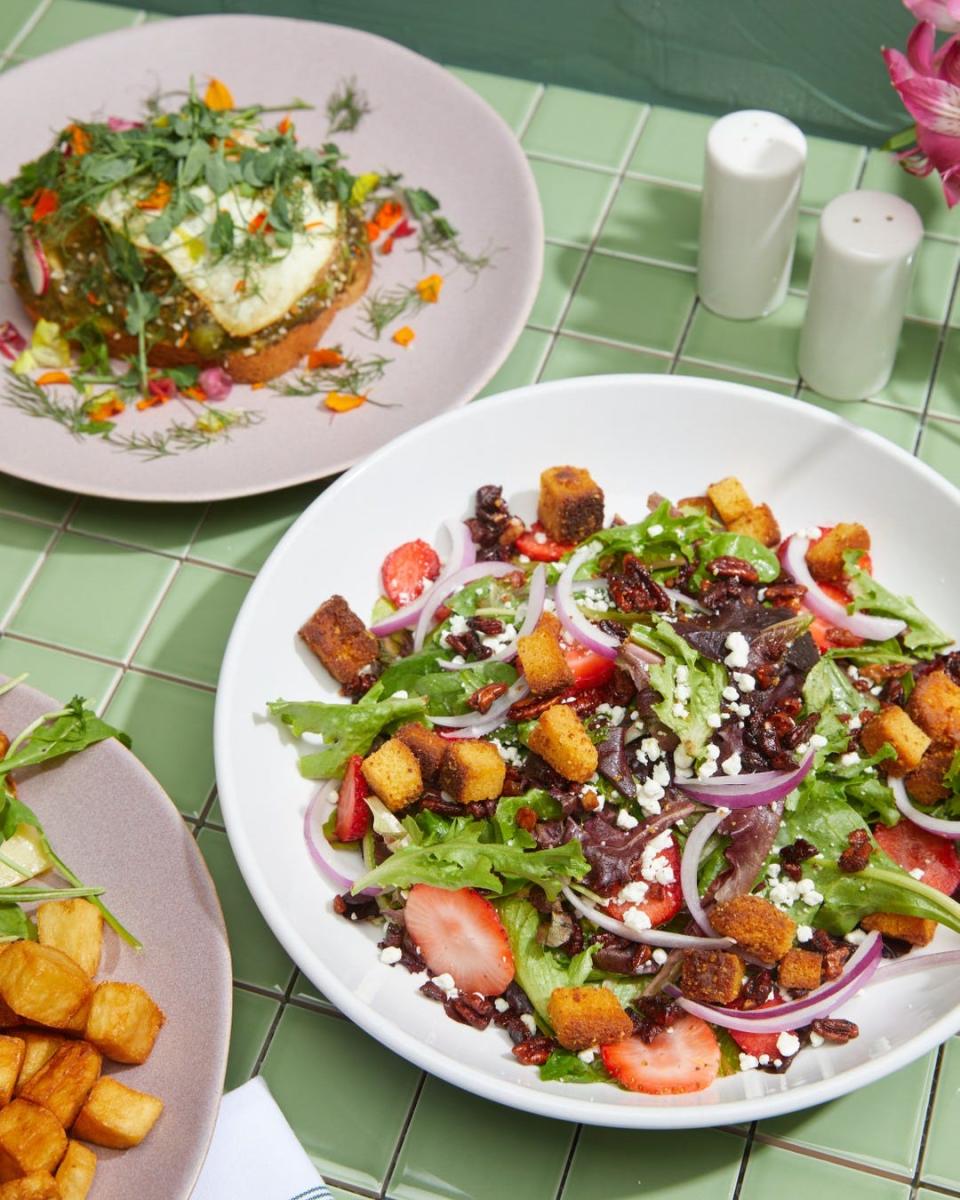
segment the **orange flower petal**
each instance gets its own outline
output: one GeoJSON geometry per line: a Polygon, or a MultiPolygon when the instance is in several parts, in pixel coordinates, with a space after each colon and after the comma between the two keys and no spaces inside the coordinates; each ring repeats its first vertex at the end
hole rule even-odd
{"type": "Polygon", "coordinates": [[[71,124],[66,128],[70,136],[70,144],[72,153],[78,157],[89,152],[91,145],[91,141],[88,133],[81,127],[75,124],[71,124]]]}
{"type": "Polygon", "coordinates": [[[368,221],[366,224],[367,241],[371,243],[376,242],[380,235],[381,231],[380,226],[374,221],[368,221]]]}
{"type": "Polygon", "coordinates": [[[42,374],[34,381],[41,386],[49,386],[59,384],[69,384],[71,381],[70,377],[65,371],[50,371],[42,374]]]}
{"type": "Polygon", "coordinates": [[[399,345],[403,347],[409,346],[415,338],[415,334],[412,328],[408,326],[403,326],[394,332],[392,336],[392,340],[399,345]]]}
{"type": "Polygon", "coordinates": [[[211,78],[204,94],[204,102],[209,108],[220,111],[233,109],[235,105],[232,93],[225,83],[215,78],[211,78]]]}
{"type": "Polygon", "coordinates": [[[345,361],[341,352],[335,349],[327,348],[319,348],[307,353],[307,367],[312,370],[319,368],[340,366],[345,361]]]}
{"type": "Polygon", "coordinates": [[[368,397],[361,395],[340,393],[336,392],[329,392],[325,398],[324,402],[327,408],[336,413],[343,413],[351,411],[363,405],[368,397]]]}
{"type": "Polygon", "coordinates": [[[170,184],[164,180],[160,180],[149,195],[136,203],[138,209],[150,211],[159,211],[164,209],[170,202],[172,191],[170,184]]]}
{"type": "Polygon", "coordinates": [[[403,209],[400,204],[392,200],[387,200],[382,203],[377,210],[374,219],[377,224],[382,230],[386,230],[398,222],[403,215],[403,209]]]}
{"type": "Polygon", "coordinates": [[[416,290],[421,299],[424,303],[437,303],[443,284],[443,278],[435,273],[419,281],[416,285],[416,290]]]}

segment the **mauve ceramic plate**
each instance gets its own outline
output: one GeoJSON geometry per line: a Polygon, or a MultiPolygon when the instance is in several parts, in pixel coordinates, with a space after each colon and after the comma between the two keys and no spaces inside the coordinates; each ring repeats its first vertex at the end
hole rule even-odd
{"type": "MultiPolygon", "coordinates": [[[[673,497],[700,494],[709,481],[730,473],[743,478],[753,496],[771,503],[785,531],[845,519],[863,519],[871,530],[877,574],[893,589],[912,594],[946,630],[960,631],[960,605],[953,562],[944,552],[943,531],[960,521],[960,493],[929,468],[886,441],[811,405],[737,385],[683,377],[612,376],[569,380],[517,390],[431,422],[369,458],[326,491],[287,533],[255,581],[235,624],[220,677],[215,726],[218,792],[237,861],[261,910],[290,955],[326,996],[369,1033],[421,1067],[482,1096],[544,1115],[608,1126],[668,1128],[726,1125],[793,1111],[845,1094],[902,1066],[960,1029],[960,976],[950,971],[920,973],[868,989],[842,1011],[861,1026],[862,1036],[845,1046],[805,1051],[783,1076],[752,1071],[725,1078],[694,1095],[658,1097],[627,1093],[612,1086],[547,1083],[512,1057],[505,1034],[491,1026],[483,1035],[446,1019],[405,970],[388,968],[378,961],[376,928],[353,925],[332,913],[333,888],[311,863],[303,843],[303,813],[316,787],[297,775],[297,746],[264,717],[268,699],[335,699],[336,687],[295,635],[304,618],[334,591],[343,594],[359,614],[368,613],[379,590],[378,568],[385,552],[413,536],[438,540],[441,520],[470,513],[477,485],[501,483],[512,510],[529,520],[535,512],[540,469],[569,462],[589,468],[606,492],[606,512],[639,519],[651,491],[673,497]],[[271,796],[271,821],[263,822],[263,796],[271,796]],[[450,446],[469,447],[469,455],[451,454],[450,446]]],[[[960,948],[960,937],[941,928],[930,949],[960,948]]]]}
{"type": "MultiPolygon", "coordinates": [[[[259,493],[334,474],[422,421],[471,399],[493,375],[515,342],[533,303],[542,268],[543,225],[538,196],[528,164],[511,130],[482,99],[447,71],[399,45],[370,34],[332,25],[270,17],[230,15],[170,20],[85,41],[0,74],[0,106],[17,116],[0,140],[0,180],[49,147],[52,135],[74,117],[138,116],[148,95],[218,78],[230,85],[238,102],[283,105],[299,97],[317,107],[293,114],[302,145],[321,145],[327,138],[326,101],[340,82],[353,77],[372,107],[355,132],[334,135],[353,171],[402,171],[406,183],[434,193],[471,253],[495,251],[492,266],[475,276],[449,262],[425,263],[413,248],[416,237],[397,242],[389,258],[377,253],[372,289],[412,285],[435,270],[445,278],[440,300],[408,320],[417,333],[413,345],[403,350],[388,337],[400,320],[377,342],[358,332],[359,307],[340,311],[322,341],[365,358],[381,353],[392,360],[370,394],[378,402],[339,416],[322,407],[322,397],[296,398],[238,386],[222,408],[258,413],[260,422],[198,449],[150,459],[92,437],[77,438],[51,420],[29,417],[0,398],[0,470],[41,483],[82,493],[130,500],[203,501],[259,493]]],[[[117,434],[158,432],[196,419],[180,402],[142,413],[130,409],[117,421],[117,434]]],[[[0,219],[0,321],[11,319],[26,333],[31,325],[7,280],[10,251],[8,223],[0,219]]]]}
{"type": "MultiPolygon", "coordinates": [[[[132,950],[106,927],[99,979],[109,978],[140,983],[155,999],[168,1018],[148,1062],[138,1067],[105,1063],[105,1071],[132,1087],[160,1096],[166,1104],[162,1116],[143,1144],[125,1153],[97,1147],[98,1171],[90,1200],[187,1200],[193,1189],[213,1131],[224,1079],[232,1006],[231,966],[225,928],[215,888],[194,840],[170,798],[132,753],[112,739],[44,768],[18,774],[19,796],[37,812],[55,849],[83,881],[106,888],[105,900],[145,947],[140,954],[132,950]]],[[[57,702],[22,684],[0,699],[0,728],[12,737],[39,715],[57,709],[57,702]]]]}

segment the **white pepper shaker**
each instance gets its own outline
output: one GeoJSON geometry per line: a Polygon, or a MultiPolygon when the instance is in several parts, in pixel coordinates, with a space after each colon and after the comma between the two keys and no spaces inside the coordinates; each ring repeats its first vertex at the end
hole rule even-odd
{"type": "Polygon", "coordinates": [[[747,110],[730,113],[714,123],[708,134],[705,160],[698,269],[698,289],[702,303],[712,311],[727,318],[746,319],[767,315],[782,303],[788,287],[794,252],[799,198],[806,157],[806,139],[798,127],[780,115],[760,110],[747,110]]]}
{"type": "Polygon", "coordinates": [[[836,400],[857,400],[876,393],[887,383],[893,368],[910,289],[916,256],[923,234],[922,220],[913,206],[899,197],[877,191],[857,190],[837,197],[824,208],[819,224],[809,284],[807,308],[799,346],[799,371],[804,381],[818,393],[836,400]]]}

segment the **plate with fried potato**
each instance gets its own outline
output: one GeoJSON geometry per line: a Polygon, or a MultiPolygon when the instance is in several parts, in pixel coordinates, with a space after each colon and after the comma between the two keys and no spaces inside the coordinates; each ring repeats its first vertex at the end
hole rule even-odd
{"type": "Polygon", "coordinates": [[[129,1200],[186,1200],[193,1188],[211,1138],[223,1085],[231,1014],[231,968],[225,928],[215,889],[191,833],[158,783],[127,748],[125,735],[106,724],[78,698],[64,706],[17,681],[0,681],[0,1200],[129,1200]]]}

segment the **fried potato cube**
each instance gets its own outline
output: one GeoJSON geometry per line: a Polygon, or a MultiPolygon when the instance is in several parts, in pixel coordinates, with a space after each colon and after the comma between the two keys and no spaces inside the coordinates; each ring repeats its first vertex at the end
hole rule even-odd
{"type": "Polygon", "coordinates": [[[598,768],[598,753],[578,716],[569,705],[555,704],[546,710],[538,720],[528,739],[529,748],[546,760],[551,767],[567,779],[580,783],[586,783],[598,768]]]}
{"type": "Polygon", "coordinates": [[[949,793],[944,781],[944,776],[951,765],[955,752],[953,747],[934,744],[927,749],[916,768],[904,775],[904,783],[909,796],[915,803],[929,806],[946,799],[949,793]]]}
{"type": "Polygon", "coordinates": [[[633,1034],[633,1024],[616,996],[610,989],[600,986],[555,987],[548,1001],[548,1017],[561,1045],[572,1052],[623,1040],[633,1034]]]}
{"type": "Polygon", "coordinates": [[[8,1005],[23,1018],[53,1028],[63,1028],[92,995],[93,987],[87,974],[76,962],[61,950],[29,941],[19,941],[10,945],[0,957],[0,994],[8,1005]]]}
{"type": "Polygon", "coordinates": [[[343,597],[335,594],[317,609],[299,631],[299,635],[336,681],[342,684],[351,683],[363,668],[372,664],[378,659],[379,647],[377,639],[351,609],[343,597]]]}
{"type": "Polygon", "coordinates": [[[871,546],[870,534],[863,525],[856,523],[840,523],[835,526],[817,542],[808,549],[806,556],[806,562],[815,580],[822,582],[833,582],[845,580],[844,553],[849,550],[858,549],[868,552],[871,546]]]}
{"type": "Polygon", "coordinates": [[[88,1147],[77,1141],[69,1140],[65,1155],[56,1172],[56,1183],[59,1188],[61,1200],[85,1200],[92,1186],[96,1171],[97,1161],[95,1153],[88,1147]]]}
{"type": "Polygon", "coordinates": [[[735,477],[727,477],[707,487],[707,498],[723,522],[727,525],[745,515],[754,507],[753,502],[740,480],[735,477]]]}
{"type": "Polygon", "coordinates": [[[53,1171],[62,1158],[66,1148],[67,1138],[62,1126],[55,1116],[44,1107],[18,1097],[0,1111],[0,1181],[4,1182],[38,1171],[53,1171]]]}
{"type": "Polygon", "coordinates": [[[883,764],[890,775],[899,776],[917,767],[931,742],[930,738],[899,706],[889,705],[865,722],[860,735],[861,746],[871,755],[876,753],[887,743],[891,745],[897,756],[895,760],[888,760],[883,764]]]}
{"type": "Polygon", "coordinates": [[[933,741],[946,743],[954,747],[960,746],[960,688],[942,669],[926,673],[917,680],[906,706],[909,715],[930,737],[933,741]]]}
{"type": "Polygon", "coordinates": [[[932,939],[936,931],[937,923],[930,919],[887,913],[875,913],[864,917],[861,922],[862,927],[869,931],[877,931],[886,936],[901,940],[918,947],[926,946],[932,939]]]}
{"type": "Polygon", "coordinates": [[[395,736],[411,750],[419,763],[422,778],[425,785],[430,786],[436,782],[448,742],[434,731],[416,722],[411,722],[399,728],[395,736]]]}
{"type": "Polygon", "coordinates": [[[77,1141],[69,1140],[65,1155],[56,1172],[56,1182],[59,1189],[60,1200],[85,1200],[93,1184],[97,1165],[96,1154],[88,1147],[77,1141]]]}
{"type": "Polygon", "coordinates": [[[418,760],[413,751],[397,737],[393,737],[365,759],[362,764],[362,772],[367,783],[380,800],[393,812],[402,810],[419,798],[423,791],[423,780],[418,760]]]}
{"type": "Polygon", "coordinates": [[[42,1106],[50,1111],[64,1128],[69,1128],[100,1075],[102,1060],[99,1051],[85,1041],[70,1041],[61,1046],[50,1060],[20,1091],[21,1098],[42,1106]]]}
{"type": "Polygon", "coordinates": [[[124,1149],[138,1145],[153,1128],[163,1109],[163,1101],[156,1097],[127,1087],[112,1076],[103,1076],[97,1081],[74,1123],[72,1132],[75,1137],[105,1147],[124,1149]]]}
{"type": "Polygon", "coordinates": [[[745,950],[753,954],[763,962],[769,964],[779,961],[793,945],[797,923],[763,897],[746,894],[716,904],[710,911],[710,921],[720,935],[731,937],[745,950]]]}
{"type": "Polygon", "coordinates": [[[538,508],[538,518],[552,540],[564,543],[578,543],[599,530],[603,526],[604,494],[586,469],[570,466],[555,466],[541,472],[538,508]]]}
{"type": "Polygon", "coordinates": [[[24,1043],[24,1057],[17,1083],[17,1093],[21,1090],[38,1071],[42,1069],[64,1043],[65,1039],[61,1036],[28,1030],[18,1031],[18,1035],[24,1043]]]}
{"type": "Polygon", "coordinates": [[[778,967],[778,982],[782,988],[799,991],[810,991],[820,986],[822,971],[822,954],[800,948],[791,948],[781,960],[778,967]]]}
{"type": "Polygon", "coordinates": [[[691,999],[702,1003],[730,1005],[740,993],[744,977],[744,965],[742,959],[734,953],[709,949],[688,951],[684,956],[682,964],[681,991],[691,999]]]}
{"type": "Polygon", "coordinates": [[[87,899],[71,899],[40,904],[36,912],[38,939],[41,945],[52,946],[68,955],[92,978],[96,973],[100,962],[103,932],[103,919],[101,911],[87,899]]]}
{"type": "Polygon", "coordinates": [[[448,743],[440,774],[440,787],[461,804],[469,804],[497,798],[501,795],[505,779],[506,765],[497,748],[488,742],[464,739],[448,743]]]}
{"type": "Polygon", "coordinates": [[[10,1102],[13,1096],[24,1061],[26,1046],[23,1038],[6,1035],[0,1035],[0,1107],[10,1102]]]}
{"type": "Polygon", "coordinates": [[[727,523],[727,527],[730,532],[746,535],[751,537],[768,547],[775,547],[780,543],[781,537],[780,527],[770,508],[766,503],[754,507],[747,513],[733,521],[727,523]]]}
{"type": "Polygon", "coordinates": [[[544,695],[569,686],[575,677],[564,655],[557,635],[552,629],[541,622],[529,635],[518,638],[517,652],[521,668],[532,693],[536,695],[544,695]]]}
{"type": "Polygon", "coordinates": [[[0,1185],[0,1200],[66,1200],[55,1178],[47,1171],[38,1171],[0,1185]]]}
{"type": "Polygon", "coordinates": [[[149,1056],[165,1019],[164,1014],[147,992],[139,984],[105,981],[99,984],[92,1000],[85,1032],[86,1039],[105,1056],[116,1062],[138,1064],[145,1062],[149,1056]]]}

